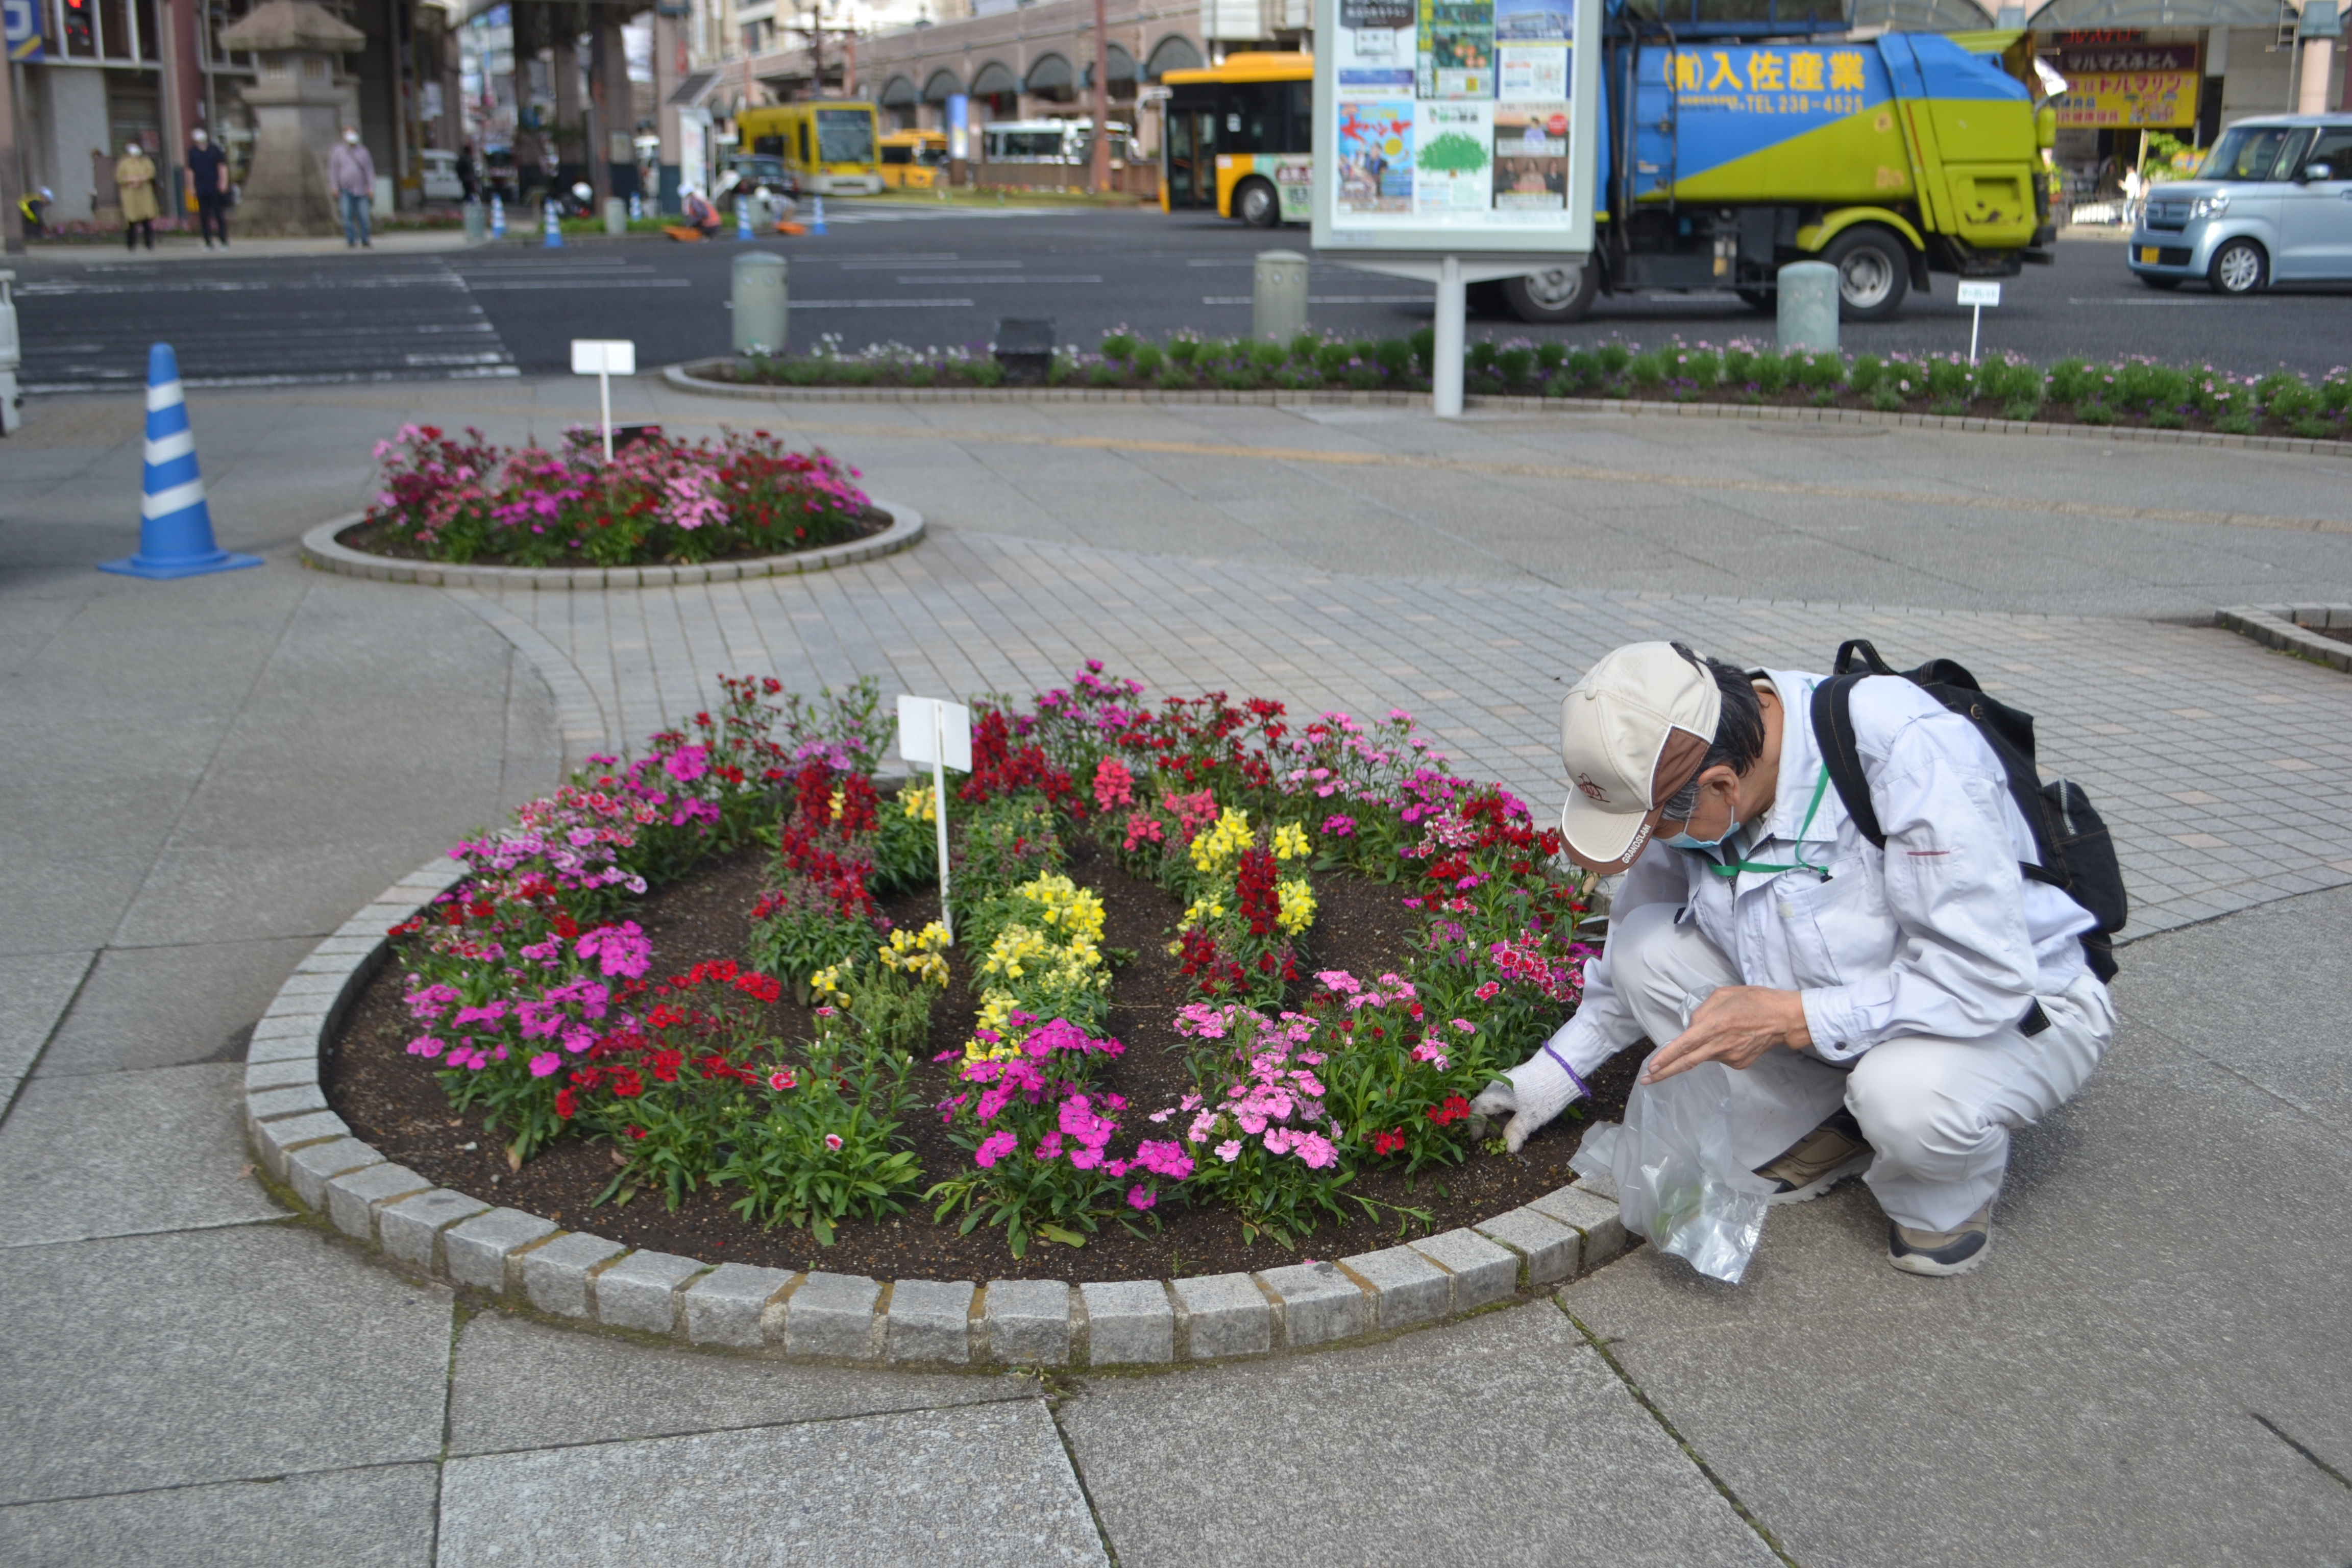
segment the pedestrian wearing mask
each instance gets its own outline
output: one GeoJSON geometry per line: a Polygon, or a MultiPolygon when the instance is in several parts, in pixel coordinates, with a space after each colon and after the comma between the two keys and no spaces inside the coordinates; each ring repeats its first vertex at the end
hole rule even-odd
{"type": "Polygon", "coordinates": [[[329,159],[329,179],[340,205],[347,247],[372,247],[371,228],[372,202],[376,176],[370,153],[362,143],[358,130],[348,128],[329,159]]]}
{"type": "Polygon", "coordinates": [[[117,162],[114,175],[126,227],[126,248],[136,251],[142,235],[148,250],[154,249],[153,222],[160,213],[155,188],[156,168],[152,161],[144,156],[140,143],[134,141],[127,145],[123,157],[117,162]]]}
{"type": "Polygon", "coordinates": [[[186,165],[205,249],[214,249],[216,236],[219,247],[226,248],[226,216],[229,195],[228,162],[222,151],[211,144],[206,129],[198,127],[192,131],[186,165]]]}
{"type": "Polygon", "coordinates": [[[1889,1219],[1888,1261],[1912,1275],[1956,1276],[1984,1261],[2013,1129],[2035,1121],[2074,1096],[2098,1063],[2112,1036],[2116,1013],[2083,942],[2098,918],[2039,874],[2037,837],[2018,805],[2005,765],[1973,723],[1906,679],[1872,677],[1845,688],[1849,747],[1825,753],[1809,716],[1828,677],[1793,670],[1745,671],[1662,641],[1619,647],[1589,671],[1563,703],[1562,753],[1571,788],[1561,818],[1569,855],[1591,870],[1624,873],[1603,954],[1585,967],[1581,1006],[1548,1044],[1473,1101],[1480,1114],[1513,1117],[1504,1134],[1510,1151],[1583,1094],[1591,1071],[1645,1036],[1654,1045],[1642,1081],[1654,1084],[1710,1059],[1728,1067],[1737,1157],[1772,1186],[1772,1203],[1802,1202],[1860,1173],[1889,1219]],[[1876,822],[1859,826],[1834,775],[1852,759],[1876,822]]]}

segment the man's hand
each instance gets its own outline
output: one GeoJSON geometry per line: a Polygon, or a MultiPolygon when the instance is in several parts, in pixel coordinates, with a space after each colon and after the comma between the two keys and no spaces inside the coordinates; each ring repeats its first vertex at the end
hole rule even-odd
{"type": "Polygon", "coordinates": [[[1510,1120],[1502,1131],[1507,1152],[1517,1154],[1531,1134],[1557,1117],[1580,1092],[1567,1070],[1546,1051],[1539,1049],[1534,1057],[1491,1084],[1471,1102],[1473,1114],[1489,1118],[1509,1115],[1510,1120]]]}
{"type": "Polygon", "coordinates": [[[1811,1044],[1811,1034],[1799,992],[1751,986],[1727,986],[1714,992],[1698,1006],[1685,1031],[1655,1053],[1644,1071],[1642,1081],[1653,1084],[1708,1060],[1722,1060],[1734,1068],[1745,1069],[1777,1045],[1797,1049],[1811,1044]]]}

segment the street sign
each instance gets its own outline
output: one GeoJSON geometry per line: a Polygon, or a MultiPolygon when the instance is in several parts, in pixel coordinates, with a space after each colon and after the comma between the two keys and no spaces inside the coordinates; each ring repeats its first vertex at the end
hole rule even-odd
{"type": "Polygon", "coordinates": [[[908,763],[931,767],[942,923],[952,943],[954,929],[950,899],[950,857],[948,844],[948,798],[943,771],[950,766],[967,773],[971,770],[970,708],[945,700],[902,694],[898,699],[899,752],[908,763]]]}
{"type": "Polygon", "coordinates": [[[1969,360],[1971,367],[1977,363],[1982,308],[1999,306],[2000,302],[2001,286],[1998,281],[1960,281],[1957,288],[1957,303],[1972,308],[1972,319],[1969,360]]]}
{"type": "Polygon", "coordinates": [[[574,374],[595,374],[599,380],[604,456],[608,463],[614,457],[609,384],[611,374],[632,375],[635,374],[635,342],[626,340],[572,340],[572,369],[574,374]]]}
{"type": "Polygon", "coordinates": [[[43,37],[37,0],[0,0],[0,20],[5,20],[5,37],[7,60],[17,63],[37,62],[43,60],[43,37]]]}

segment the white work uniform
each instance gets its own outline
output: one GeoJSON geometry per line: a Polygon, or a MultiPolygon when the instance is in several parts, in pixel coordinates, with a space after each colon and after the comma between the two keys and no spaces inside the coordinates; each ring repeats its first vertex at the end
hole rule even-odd
{"type": "Polygon", "coordinates": [[[1650,843],[1615,896],[1606,951],[1586,966],[1582,1004],[1546,1051],[1581,1077],[1644,1036],[1660,1046],[1678,1036],[1704,997],[1727,984],[1799,991],[1813,1043],[1801,1053],[1776,1047],[1733,1078],[1738,1158],[1751,1168],[1769,1163],[1845,1102],[1877,1154],[1865,1177],[1890,1219],[1921,1230],[1950,1230],[1997,1194],[2008,1156],[2009,1133],[2072,1098],[2112,1038],[2114,1014],[2105,987],[2090,973],[2076,939],[2095,922],[2071,898],[2018,869],[2037,852],[1997,757],[1971,723],[1901,678],[1865,679],[1852,690],[1851,717],[1872,800],[1886,839],[1883,851],[1859,834],[1827,777],[1809,718],[1817,675],[1768,670],[1785,710],[1775,800],[1764,821],[1742,831],[1739,854],[1714,856],[1650,843]],[[2049,1026],[2029,1037],[2021,1028],[2037,1000],[2049,1026]],[[1724,873],[1724,861],[1787,868],[1724,873]]]}

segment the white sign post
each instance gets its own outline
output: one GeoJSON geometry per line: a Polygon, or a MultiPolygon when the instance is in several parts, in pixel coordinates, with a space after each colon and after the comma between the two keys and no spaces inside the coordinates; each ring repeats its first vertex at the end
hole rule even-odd
{"type": "Polygon", "coordinates": [[[2002,285],[1997,281],[1960,281],[1957,289],[1957,300],[1959,304],[1973,307],[1969,356],[1969,363],[1972,367],[1977,363],[1982,308],[2000,306],[2002,285]]]}
{"type": "Polygon", "coordinates": [[[1590,262],[1597,195],[1601,0],[1316,0],[1312,239],[1315,248],[1365,270],[1427,280],[1435,286],[1432,382],[1435,414],[1444,418],[1461,415],[1466,286],[1590,262]]]}
{"type": "Polygon", "coordinates": [[[632,340],[572,340],[572,368],[574,374],[596,374],[599,379],[604,455],[608,463],[614,457],[609,386],[611,375],[635,376],[635,345],[632,340]]]}
{"type": "Polygon", "coordinates": [[[950,866],[944,770],[950,767],[968,773],[971,767],[970,708],[951,701],[901,694],[898,700],[899,752],[909,764],[929,764],[932,771],[942,923],[952,943],[954,929],[950,906],[950,866]]]}

